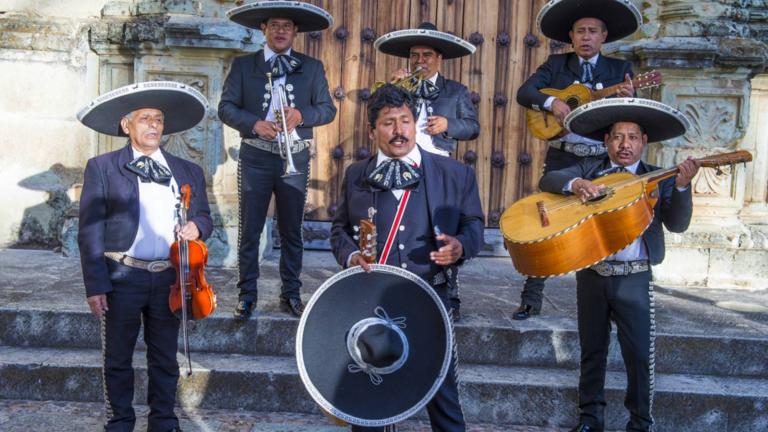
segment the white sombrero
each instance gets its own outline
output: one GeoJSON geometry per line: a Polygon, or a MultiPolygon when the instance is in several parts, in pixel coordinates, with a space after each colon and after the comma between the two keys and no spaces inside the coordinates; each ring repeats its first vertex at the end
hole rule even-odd
{"type": "Polygon", "coordinates": [[[123,117],[138,109],[154,108],[163,112],[165,118],[164,123],[163,134],[170,134],[184,131],[193,127],[203,119],[208,108],[208,103],[205,97],[197,90],[185,84],[172,81],[148,81],[128,85],[114,90],[98,97],[84,107],[79,110],[76,116],[84,125],[98,132],[113,136],[125,136],[119,123],[123,117]]]}
{"type": "Polygon", "coordinates": [[[441,53],[444,59],[451,59],[473,54],[476,49],[471,43],[457,36],[445,32],[437,31],[435,25],[428,22],[424,22],[416,29],[397,30],[386,34],[378,38],[374,43],[374,48],[386,54],[406,58],[410,57],[410,47],[422,45],[431,47],[441,53]]]}
{"type": "Polygon", "coordinates": [[[569,34],[574,23],[578,20],[584,18],[598,18],[606,25],[608,34],[605,42],[612,42],[628,36],[635,32],[642,23],[642,14],[632,0],[552,0],[543,6],[537,17],[537,26],[544,35],[551,39],[570,44],[571,40],[569,34]]]}
{"type": "Polygon", "coordinates": [[[310,32],[323,30],[333,25],[333,17],[325,10],[312,4],[296,1],[258,1],[231,9],[226,14],[231,21],[249,28],[260,29],[261,24],[270,18],[283,18],[292,20],[298,27],[298,32],[310,32]]]}
{"type": "Polygon", "coordinates": [[[649,142],[657,142],[677,137],[685,134],[690,127],[690,120],[678,110],[667,105],[653,100],[638,98],[610,98],[596,101],[580,106],[569,114],[564,121],[565,128],[576,134],[603,141],[605,135],[613,124],[617,122],[631,122],[639,124],[647,135],[649,142]]]}

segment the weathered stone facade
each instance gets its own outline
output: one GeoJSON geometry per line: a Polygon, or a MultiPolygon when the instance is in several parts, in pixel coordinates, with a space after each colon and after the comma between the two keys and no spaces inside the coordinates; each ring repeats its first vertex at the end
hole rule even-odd
{"type": "MultiPolygon", "coordinates": [[[[138,80],[171,79],[186,82],[201,91],[212,102],[206,119],[194,129],[170,138],[166,149],[198,163],[205,169],[217,230],[209,243],[213,264],[234,266],[237,235],[237,132],[222,126],[216,116],[216,106],[231,56],[256,50],[263,43],[261,34],[229,23],[224,14],[238,2],[223,0],[155,0],[30,2],[11,0],[0,6],[0,77],[5,84],[0,99],[0,124],[5,132],[0,138],[3,183],[0,187],[0,245],[55,247],[63,243],[66,251],[74,251],[72,208],[77,199],[84,163],[91,156],[123,146],[125,141],[102,136],[83,128],[73,116],[77,109],[101,93],[138,80]]],[[[768,110],[768,76],[762,75],[768,62],[768,4],[761,0],[647,0],[642,3],[646,23],[633,40],[607,47],[608,51],[633,61],[637,72],[656,68],[664,73],[664,85],[644,95],[681,108],[693,122],[693,131],[684,137],[650,147],[648,161],[666,167],[687,157],[740,149],[752,151],[755,161],[745,166],[725,167],[719,172],[705,170],[695,180],[695,219],[688,233],[668,236],[670,247],[667,260],[656,273],[668,283],[709,286],[765,287],[768,282],[768,128],[764,119],[768,110]]]]}

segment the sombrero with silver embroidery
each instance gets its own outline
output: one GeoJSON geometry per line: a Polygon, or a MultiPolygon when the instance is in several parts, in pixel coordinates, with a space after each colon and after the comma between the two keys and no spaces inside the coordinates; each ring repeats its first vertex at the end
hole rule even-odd
{"type": "Polygon", "coordinates": [[[208,108],[208,103],[205,97],[197,90],[185,84],[172,81],[148,81],[128,85],[111,91],[98,97],[84,107],[79,110],[76,116],[84,125],[98,132],[113,136],[125,136],[119,123],[123,117],[138,109],[154,108],[164,112],[164,135],[180,132],[191,128],[198,124],[204,117],[208,108]]]}
{"type": "Polygon", "coordinates": [[[410,49],[414,46],[429,46],[441,53],[444,59],[457,58],[475,53],[476,48],[469,42],[457,36],[444,32],[438,31],[435,25],[428,22],[424,22],[416,29],[397,30],[386,34],[378,38],[374,43],[375,48],[383,53],[405,58],[410,58],[410,49]]]}
{"type": "Polygon", "coordinates": [[[564,121],[565,127],[573,133],[602,141],[612,125],[617,122],[631,122],[639,124],[647,135],[649,142],[657,142],[677,137],[685,134],[690,127],[690,122],[686,116],[678,110],[667,105],[653,100],[637,98],[611,98],[596,101],[580,106],[569,114],[564,121]]]}
{"type": "Polygon", "coordinates": [[[575,22],[583,18],[598,18],[607,26],[607,37],[605,42],[612,42],[628,36],[635,32],[642,23],[642,14],[632,0],[552,0],[543,6],[537,17],[537,26],[544,35],[551,39],[570,44],[571,40],[569,34],[575,22]]]}
{"type": "Polygon", "coordinates": [[[423,280],[414,274],[398,267],[372,264],[372,273],[367,273],[358,266],[340,272],[330,278],[314,293],[301,318],[297,334],[296,353],[300,376],[311,397],[322,409],[341,420],[359,426],[378,427],[396,423],[413,415],[431,400],[447,375],[453,350],[453,334],[446,310],[434,290],[423,280]]]}
{"type": "Polygon", "coordinates": [[[249,28],[260,29],[261,24],[270,18],[282,18],[292,20],[298,27],[298,32],[310,32],[323,30],[333,25],[333,18],[327,11],[312,4],[296,1],[258,1],[233,8],[227,12],[227,17],[234,22],[249,28]]]}

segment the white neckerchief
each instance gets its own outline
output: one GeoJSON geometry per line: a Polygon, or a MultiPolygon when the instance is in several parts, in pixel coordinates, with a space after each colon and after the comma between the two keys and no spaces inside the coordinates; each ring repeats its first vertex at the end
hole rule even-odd
{"type": "MultiPolygon", "coordinates": [[[[423,102],[419,108],[419,114],[416,125],[416,139],[417,145],[428,152],[445,156],[449,156],[449,152],[438,148],[434,144],[433,137],[426,132],[427,124],[427,117],[432,115],[432,113],[427,111],[432,109],[427,106],[426,102],[423,102]]],[[[435,73],[432,77],[428,78],[428,81],[435,85],[438,77],[438,73],[435,73]]]]}
{"type": "MultiPolygon", "coordinates": [[[[606,260],[613,261],[632,261],[644,259],[648,259],[647,249],[642,240],[642,237],[639,237],[625,248],[613,255],[606,258],[606,260]]],[[[636,174],[640,162],[639,160],[631,165],[624,167],[627,171],[636,174]]],[[[611,161],[611,168],[622,166],[611,161]]]]}
{"type": "MultiPolygon", "coordinates": [[[[407,164],[412,165],[421,166],[422,158],[418,146],[414,146],[414,148],[406,155],[399,159],[407,164]]],[[[377,161],[376,166],[378,166],[386,161],[390,160],[391,158],[385,155],[379,150],[377,154],[377,161]]],[[[402,196],[404,192],[402,189],[397,189],[393,188],[391,191],[398,201],[399,201],[402,196]]]]}
{"type": "MultiPolygon", "coordinates": [[[[127,255],[144,260],[151,260],[168,259],[170,247],[175,240],[174,232],[177,221],[177,212],[176,205],[178,201],[179,189],[176,179],[172,176],[170,185],[166,186],[153,182],[143,182],[138,179],[139,203],[139,221],[137,233],[130,248],[126,251],[127,255]]],[[[159,149],[147,156],[166,167],[171,169],[162,153],[159,149]]],[[[132,148],[134,160],[144,154],[132,148]]]]}

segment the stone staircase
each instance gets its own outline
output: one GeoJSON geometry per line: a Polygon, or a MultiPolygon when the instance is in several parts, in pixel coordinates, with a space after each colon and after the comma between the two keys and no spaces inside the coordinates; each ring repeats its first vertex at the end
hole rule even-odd
{"type": "MultiPolygon", "coordinates": [[[[561,278],[548,281],[545,314],[521,323],[509,319],[519,296],[520,279],[505,259],[483,258],[470,263],[462,277],[463,319],[456,329],[459,348],[462,401],[468,422],[495,426],[499,430],[509,430],[512,424],[570,428],[577,421],[578,341],[574,317],[575,292],[573,279],[561,278]]],[[[658,289],[657,373],[654,412],[658,431],[698,431],[703,430],[768,431],[768,312],[736,312],[715,306],[722,300],[740,300],[744,305],[767,305],[768,295],[764,292],[658,289]]],[[[101,363],[97,322],[85,309],[77,261],[48,252],[0,251],[0,265],[6,274],[0,276],[0,399],[96,402],[102,401],[101,363]]],[[[180,380],[179,405],[194,408],[318,414],[317,408],[301,385],[293,355],[297,320],[276,312],[276,264],[269,259],[264,269],[259,317],[242,324],[229,318],[236,298],[232,270],[213,269],[207,278],[217,289],[220,307],[213,316],[195,324],[189,335],[194,375],[180,380]]],[[[607,428],[622,429],[627,417],[623,407],[624,371],[615,338],[609,356],[607,428]]],[[[337,270],[328,253],[307,253],[304,276],[306,294],[312,291],[337,270]]],[[[137,402],[146,401],[145,361],[142,342],[135,356],[137,402]]]]}

